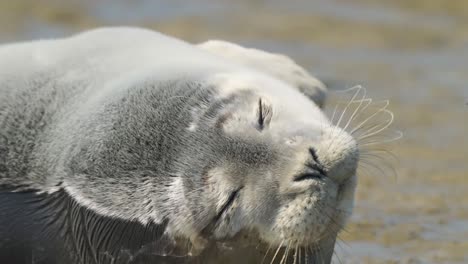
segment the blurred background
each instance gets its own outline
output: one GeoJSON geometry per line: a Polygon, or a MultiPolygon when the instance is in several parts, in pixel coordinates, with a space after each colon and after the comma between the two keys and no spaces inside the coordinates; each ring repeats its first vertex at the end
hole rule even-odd
{"type": "MultiPolygon", "coordinates": [[[[390,147],[396,159],[392,166],[396,171],[384,169],[360,175],[355,212],[336,249],[334,263],[468,263],[468,1],[462,0],[320,0],[271,0],[201,0],[197,1],[177,0],[111,0],[82,0],[78,1],[48,0],[0,0],[0,43],[65,36],[89,28],[114,25],[135,25],[149,28],[193,42],[200,42],[209,39],[223,39],[248,46],[288,55],[328,84],[332,90],[342,90],[359,84],[366,88],[370,97],[377,99],[390,99],[389,109],[395,113],[394,126],[403,131],[404,136],[390,147]]],[[[379,167],[378,156],[375,163],[379,167]]]]}

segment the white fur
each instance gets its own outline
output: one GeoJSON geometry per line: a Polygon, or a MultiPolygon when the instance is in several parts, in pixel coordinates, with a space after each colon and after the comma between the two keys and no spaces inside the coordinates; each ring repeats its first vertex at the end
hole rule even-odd
{"type": "MultiPolygon", "coordinates": [[[[300,243],[316,242],[325,231],[330,219],[312,210],[317,200],[321,205],[350,211],[354,194],[355,181],[351,181],[340,201],[336,201],[339,183],[343,183],[355,169],[358,153],[354,140],[345,133],[338,133],[320,109],[325,97],[325,86],[288,58],[281,55],[246,49],[231,43],[212,41],[197,46],[148,30],[129,28],[96,29],[67,39],[40,41],[14,45],[0,46],[0,73],[13,79],[22,79],[39,72],[46,74],[50,66],[60,70],[62,81],[72,83],[86,80],[89,85],[82,95],[86,100],[74,100],[69,108],[77,112],[76,116],[92,113],[110,95],[117,96],[131,85],[143,80],[153,80],[160,81],[176,79],[187,76],[215,86],[221,97],[243,90],[253,91],[255,95],[264,99],[272,108],[273,113],[271,123],[262,135],[280,148],[295,150],[284,154],[285,166],[275,171],[253,168],[253,172],[272,178],[280,174],[285,178],[280,180],[278,197],[268,197],[261,201],[263,210],[270,209],[268,219],[259,217],[258,202],[261,193],[253,195],[257,190],[275,188],[271,186],[248,186],[243,190],[251,192],[251,197],[242,197],[247,209],[235,215],[229,234],[234,234],[241,228],[252,225],[261,228],[263,238],[272,243],[281,243],[280,239],[298,239],[300,243]],[[315,145],[321,161],[332,173],[323,183],[311,180],[291,184],[293,176],[302,170],[308,156],[308,147],[315,145]],[[279,196],[288,192],[298,194],[289,204],[289,210],[279,196]],[[310,217],[295,217],[302,208],[315,213],[310,217]],[[288,232],[287,227],[298,223],[300,228],[288,232]],[[311,192],[313,188],[323,190],[317,193],[311,192]]],[[[198,240],[192,236],[197,231],[189,209],[182,206],[176,215],[166,212],[152,211],[119,201],[120,208],[106,208],[92,201],[83,190],[75,186],[80,179],[62,178],[63,157],[54,157],[58,161],[56,173],[52,175],[43,183],[35,183],[37,188],[45,192],[54,192],[58,183],[63,182],[64,189],[80,204],[102,214],[127,219],[137,219],[144,223],[150,218],[156,222],[161,222],[161,215],[171,215],[170,232],[187,235],[190,239],[198,240]]],[[[255,108],[240,109],[233,120],[226,123],[224,129],[226,133],[241,136],[257,133],[248,130],[255,119],[255,108]]],[[[210,171],[215,187],[213,191],[216,209],[221,208],[234,184],[224,181],[222,169],[210,171]]],[[[187,204],[180,176],[175,178],[165,194],[169,198],[170,206],[187,204]]],[[[134,192],[131,196],[134,202],[144,202],[160,194],[134,192]]],[[[195,119],[186,129],[196,131],[199,125],[195,119]]],[[[337,220],[344,223],[345,217],[341,217],[337,220]]]]}
{"type": "Polygon", "coordinates": [[[308,73],[308,72],[298,65],[290,58],[282,54],[270,53],[261,50],[250,48],[246,48],[236,44],[219,40],[211,40],[197,45],[201,48],[208,51],[218,56],[223,57],[232,61],[262,72],[274,77],[284,82],[293,87],[299,88],[315,102],[319,107],[324,105],[327,89],[323,83],[308,73]]]}

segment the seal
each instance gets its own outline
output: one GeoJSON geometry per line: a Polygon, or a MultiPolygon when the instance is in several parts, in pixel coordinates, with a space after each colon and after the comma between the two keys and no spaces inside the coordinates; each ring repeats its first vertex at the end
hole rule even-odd
{"type": "Polygon", "coordinates": [[[351,213],[354,197],[359,150],[353,137],[330,122],[320,109],[325,93],[325,87],[292,61],[278,55],[248,49],[225,42],[211,42],[194,45],[148,30],[135,28],[103,28],[82,33],[69,38],[37,41],[0,46],[0,262],[5,263],[211,263],[268,262],[313,263],[319,261],[330,262],[336,236],[351,213]],[[220,45],[230,50],[227,56],[217,52],[220,45]],[[274,60],[282,57],[274,67],[265,56],[274,60]]]}

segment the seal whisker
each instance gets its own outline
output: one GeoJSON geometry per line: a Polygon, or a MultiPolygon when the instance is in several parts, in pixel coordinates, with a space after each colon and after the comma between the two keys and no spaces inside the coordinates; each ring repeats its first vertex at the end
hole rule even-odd
{"type": "Polygon", "coordinates": [[[374,156],[364,156],[362,161],[363,167],[364,168],[373,169],[371,170],[376,170],[381,173],[384,177],[388,176],[387,172],[391,171],[391,175],[393,175],[396,180],[397,174],[397,172],[392,161],[387,160],[382,157],[376,155],[374,156]],[[378,160],[380,164],[380,166],[378,166],[372,162],[372,160],[368,157],[373,158],[378,160]]]}
{"type": "MultiPolygon", "coordinates": [[[[345,241],[338,236],[340,235],[337,235],[337,239],[336,244],[341,250],[343,252],[345,252],[343,245],[343,244],[349,247],[351,246],[345,242],[347,241],[345,241]]],[[[336,257],[337,258],[339,263],[341,264],[343,263],[337,251],[334,251],[334,253],[336,257]]]]}
{"type": "MultiPolygon", "coordinates": [[[[359,142],[363,142],[363,139],[364,141],[366,135],[374,132],[378,130],[382,127],[386,126],[389,121],[391,122],[390,118],[385,120],[380,120],[376,123],[369,123],[362,127],[358,130],[353,133],[353,135],[359,142]],[[356,132],[360,132],[359,134],[356,132]]],[[[382,116],[384,113],[385,112],[381,112],[382,116]]]]}
{"type": "Polygon", "coordinates": [[[367,159],[370,158],[375,158],[382,162],[383,162],[384,165],[390,165],[387,167],[391,167],[393,163],[399,163],[399,158],[393,153],[389,150],[388,149],[374,148],[365,147],[361,150],[361,154],[360,154],[363,159],[362,158],[361,162],[371,161],[367,159]],[[384,156],[381,155],[386,155],[384,159],[384,156]]]}
{"type": "Polygon", "coordinates": [[[365,109],[366,109],[372,104],[373,100],[370,98],[366,98],[366,91],[364,88],[364,94],[362,98],[358,100],[356,100],[352,103],[359,103],[359,104],[356,108],[353,113],[349,118],[347,123],[344,127],[343,129],[345,129],[345,131],[353,120],[354,120],[363,113],[365,109]]]}
{"type": "Polygon", "coordinates": [[[328,227],[326,228],[329,228],[329,232],[326,232],[317,237],[317,239],[315,240],[319,241],[329,236],[329,233],[337,233],[342,230],[346,232],[349,232],[343,228],[341,224],[336,223],[335,219],[331,218],[325,211],[323,207],[320,207],[321,210],[316,210],[317,213],[323,213],[329,220],[330,221],[328,227]]]}
{"type": "Polygon", "coordinates": [[[279,244],[277,249],[270,263],[270,264],[274,264],[273,263],[281,248],[284,243],[284,240],[281,240],[283,241],[279,244]]]}
{"type": "MultiPolygon", "coordinates": [[[[373,155],[377,157],[382,157],[378,154],[389,156],[388,157],[392,159],[392,162],[399,163],[400,161],[398,157],[394,153],[387,149],[377,148],[371,148],[365,147],[364,149],[363,147],[360,154],[364,157],[371,155],[373,155]]],[[[383,156],[382,159],[383,161],[383,156]]]]}
{"type": "Polygon", "coordinates": [[[380,132],[378,132],[369,136],[368,135],[377,131],[381,129],[381,127],[385,126],[387,124],[384,122],[388,122],[388,120],[383,120],[385,121],[374,124],[369,124],[369,128],[368,126],[363,132],[358,135],[359,134],[355,134],[355,139],[360,143],[365,142],[365,139],[371,136],[376,135],[380,132]]]}
{"type": "MultiPolygon", "coordinates": [[[[336,208],[330,207],[326,207],[326,208],[322,205],[318,204],[316,210],[320,213],[324,214],[328,219],[331,222],[329,223],[335,226],[335,227],[339,227],[338,231],[341,227],[342,226],[338,223],[336,221],[333,217],[330,216],[326,210],[333,210],[336,208]]],[[[338,230],[334,230],[332,231],[336,231],[338,230]]]]}
{"type": "Polygon", "coordinates": [[[380,163],[389,167],[391,166],[391,161],[390,161],[377,153],[370,151],[371,152],[367,151],[369,152],[363,153],[361,155],[361,161],[367,162],[371,161],[366,158],[372,158],[377,159],[380,163]]]}
{"type": "Polygon", "coordinates": [[[387,128],[392,124],[394,119],[394,115],[391,111],[387,110],[382,110],[382,112],[384,112],[390,115],[391,119],[384,121],[388,123],[382,123],[380,124],[385,124],[380,127],[378,125],[373,127],[367,131],[365,132],[367,133],[358,137],[358,141],[372,136],[377,134],[381,132],[387,128]]]}
{"type": "MultiPolygon", "coordinates": [[[[332,145],[335,137],[335,131],[339,131],[339,123],[344,113],[344,111],[341,112],[340,118],[338,122],[335,122],[335,116],[337,112],[339,106],[345,102],[339,102],[337,103],[336,103],[332,116],[330,120],[331,123],[334,124],[334,127],[332,127],[332,131],[330,132],[329,137],[332,139],[329,144],[329,148],[332,145]]],[[[345,90],[345,92],[355,89],[355,87],[352,87],[352,88],[345,90]]]]}
{"type": "Polygon", "coordinates": [[[336,124],[334,122],[335,115],[338,109],[339,104],[337,103],[334,108],[334,110],[330,119],[330,121],[332,124],[336,124]]]}
{"type": "Polygon", "coordinates": [[[352,134],[358,129],[368,122],[368,121],[373,119],[376,115],[380,114],[380,112],[384,111],[389,104],[389,102],[388,100],[384,100],[386,101],[381,101],[385,103],[385,105],[381,108],[379,109],[374,113],[368,117],[363,121],[360,123],[349,132],[352,134]]]}
{"type": "MultiPolygon", "coordinates": [[[[344,246],[347,246],[349,248],[352,246],[339,236],[339,233],[337,236],[337,241],[340,242],[339,246],[344,252],[344,246]]],[[[353,233],[348,233],[351,234],[353,233]]]]}
{"type": "Polygon", "coordinates": [[[305,248],[304,248],[305,262],[307,264],[308,262],[308,253],[309,251],[307,247],[305,248]]]}
{"type": "MultiPolygon", "coordinates": [[[[389,100],[385,100],[375,101],[371,98],[367,98],[362,100],[366,102],[363,107],[360,108],[359,113],[356,117],[362,115],[368,111],[365,110],[370,109],[375,109],[375,112],[372,114],[378,114],[379,110],[387,109],[387,108],[389,105],[389,100]],[[380,106],[379,104],[384,104],[380,106]]],[[[369,118],[371,119],[373,118],[370,113],[369,115],[365,118],[369,118]]]]}
{"type": "MultiPolygon", "coordinates": [[[[334,136],[335,130],[339,129],[335,126],[334,126],[329,134],[329,136],[331,139],[329,143],[327,148],[329,149],[332,145],[334,140],[333,134],[334,136]]],[[[336,111],[337,111],[338,107],[339,104],[336,104],[334,109],[332,117],[330,122],[333,124],[334,123],[334,119],[336,111]]]]}
{"type": "Polygon", "coordinates": [[[298,249],[298,242],[296,242],[296,246],[294,248],[293,260],[293,264],[296,264],[297,263],[298,249]]]}
{"type": "Polygon", "coordinates": [[[347,111],[349,107],[354,101],[356,97],[357,97],[361,90],[364,90],[364,98],[366,93],[365,89],[361,88],[363,87],[359,85],[354,87],[351,89],[355,88],[356,90],[356,91],[352,97],[349,101],[346,106],[342,112],[338,121],[336,125],[336,126],[340,126],[342,119],[344,115],[347,111]]]}
{"type": "Polygon", "coordinates": [[[336,250],[335,252],[334,250],[333,255],[337,257],[335,258],[338,259],[339,264],[342,264],[342,262],[336,250]]]}
{"type": "Polygon", "coordinates": [[[352,134],[355,137],[359,144],[363,144],[369,141],[369,140],[382,138],[381,140],[385,139],[387,137],[395,137],[391,135],[389,134],[399,130],[387,130],[382,133],[375,135],[369,139],[365,139],[359,140],[358,138],[366,134],[367,133],[372,132],[371,129],[374,131],[378,129],[384,125],[384,123],[380,122],[381,123],[371,124],[372,123],[367,124],[356,131],[352,134]]]}
{"type": "Polygon", "coordinates": [[[321,264],[323,264],[323,262],[322,249],[320,245],[316,245],[316,250],[318,259],[319,259],[321,264]]]}
{"type": "MultiPolygon", "coordinates": [[[[347,110],[353,103],[360,102],[366,101],[365,97],[366,95],[366,89],[359,85],[352,87],[343,91],[337,91],[337,93],[346,93],[353,90],[357,90],[356,91],[350,99],[345,101],[338,101],[335,106],[331,120],[331,123],[338,127],[341,123],[341,119],[342,119],[347,110]],[[341,112],[339,120],[336,123],[334,119],[336,113],[339,106],[346,104],[345,108],[341,112]],[[357,97],[361,90],[365,91],[364,92],[363,95],[361,99],[354,99],[357,97]]],[[[355,109],[352,116],[354,116],[357,111],[359,108],[355,109]]],[[[367,99],[370,100],[372,99],[367,99]]]]}
{"type": "MultiPolygon", "coordinates": [[[[362,167],[365,168],[371,169],[375,170],[379,172],[385,177],[387,176],[387,173],[382,168],[378,166],[373,163],[372,163],[365,161],[360,162],[362,163],[362,167]]],[[[369,173],[368,175],[370,175],[369,173]]]]}
{"type": "MultiPolygon", "coordinates": [[[[339,120],[335,124],[335,125],[330,133],[330,137],[331,139],[328,148],[330,148],[335,143],[335,139],[340,137],[348,126],[351,121],[349,120],[345,126],[345,128],[341,129],[340,126],[342,120],[345,114],[351,105],[356,102],[362,102],[359,106],[361,105],[366,95],[366,91],[362,86],[358,85],[344,91],[346,92],[354,90],[356,90],[352,97],[346,103],[345,107],[342,111],[339,120]],[[361,99],[356,100],[356,97],[361,93],[359,92],[364,91],[361,99]],[[336,131],[338,131],[338,135],[335,135],[336,131]]],[[[336,110],[338,106],[345,103],[345,102],[338,102],[335,107],[335,109],[333,113],[333,117],[331,122],[333,123],[336,110]]],[[[353,113],[349,119],[350,119],[355,117],[356,115],[357,109],[355,109],[353,113]]]]}
{"type": "Polygon", "coordinates": [[[288,253],[289,255],[290,248],[292,241],[289,241],[289,242],[283,253],[283,255],[282,259],[281,259],[279,264],[281,264],[285,263],[286,260],[287,262],[288,253]]]}
{"type": "Polygon", "coordinates": [[[270,243],[265,254],[261,262],[261,264],[263,264],[272,246],[270,243]]]}
{"type": "Polygon", "coordinates": [[[389,138],[376,141],[368,141],[364,143],[359,143],[360,147],[369,146],[381,144],[390,143],[399,140],[403,137],[403,132],[398,130],[396,131],[397,135],[394,136],[389,138]]]}

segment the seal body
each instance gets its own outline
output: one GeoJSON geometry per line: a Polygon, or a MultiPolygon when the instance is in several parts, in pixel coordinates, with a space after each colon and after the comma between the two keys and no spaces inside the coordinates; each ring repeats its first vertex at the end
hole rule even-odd
{"type": "Polygon", "coordinates": [[[314,259],[314,248],[321,248],[324,261],[331,259],[335,236],[349,215],[353,200],[358,152],[355,141],[342,130],[331,125],[318,106],[288,80],[195,46],[148,30],[130,28],[95,29],[66,39],[50,40],[0,46],[0,260],[15,263],[145,263],[218,262],[237,250],[252,252],[250,261],[256,262],[270,253],[253,248],[275,248],[276,253],[296,248],[295,253],[284,259],[314,259]],[[311,251],[302,257],[297,248],[311,251]]]}

